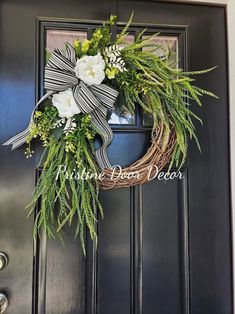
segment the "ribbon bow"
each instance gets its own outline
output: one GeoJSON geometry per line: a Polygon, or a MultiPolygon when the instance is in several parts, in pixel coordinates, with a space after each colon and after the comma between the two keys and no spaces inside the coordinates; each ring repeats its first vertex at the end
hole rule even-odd
{"type": "Polygon", "coordinates": [[[118,93],[115,89],[104,84],[88,86],[75,75],[74,68],[76,64],[76,57],[74,48],[70,44],[66,43],[66,50],[62,50],[58,49],[54,50],[45,68],[45,78],[44,82],[47,92],[39,101],[32,112],[29,124],[25,130],[17,134],[2,145],[12,145],[12,150],[13,150],[25,143],[30,131],[29,131],[33,121],[34,112],[40,104],[54,93],[64,91],[70,88],[72,89],[74,98],[78,107],[82,113],[91,115],[91,120],[97,130],[102,137],[103,143],[101,147],[95,151],[95,155],[97,162],[101,169],[107,168],[111,166],[107,154],[107,147],[111,142],[113,138],[113,133],[106,119],[108,109],[113,109],[118,93]]]}

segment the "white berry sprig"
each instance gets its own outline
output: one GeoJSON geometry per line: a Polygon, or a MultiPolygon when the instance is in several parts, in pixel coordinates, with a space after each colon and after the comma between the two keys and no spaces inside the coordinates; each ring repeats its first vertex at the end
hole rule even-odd
{"type": "Polygon", "coordinates": [[[121,50],[124,48],[118,45],[111,45],[113,46],[106,47],[104,51],[104,55],[106,63],[109,68],[115,68],[121,72],[127,71],[126,67],[125,66],[125,62],[122,57],[121,54],[121,50]]]}
{"type": "Polygon", "coordinates": [[[75,130],[77,126],[77,125],[74,118],[73,119],[71,118],[69,119],[68,119],[65,126],[63,130],[63,134],[64,132],[66,136],[70,133],[74,131],[75,131],[75,130]]]}
{"type": "Polygon", "coordinates": [[[64,117],[60,119],[59,119],[54,123],[52,127],[53,129],[58,128],[63,126],[64,123],[65,125],[66,119],[64,117]]]}

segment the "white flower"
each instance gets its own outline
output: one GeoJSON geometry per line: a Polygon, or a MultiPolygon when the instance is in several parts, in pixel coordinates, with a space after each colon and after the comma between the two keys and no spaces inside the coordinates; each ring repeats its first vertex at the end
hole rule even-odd
{"type": "Polygon", "coordinates": [[[76,114],[78,114],[81,112],[76,103],[74,99],[72,90],[70,89],[68,89],[68,90],[54,94],[52,98],[52,104],[58,109],[59,115],[62,118],[66,118],[68,119],[72,117],[76,114]]]}
{"type": "Polygon", "coordinates": [[[105,77],[105,73],[104,71],[105,67],[105,63],[100,53],[96,54],[98,55],[92,56],[85,56],[77,60],[76,66],[74,70],[78,78],[79,78],[85,83],[88,85],[99,85],[103,81],[105,77]]]}

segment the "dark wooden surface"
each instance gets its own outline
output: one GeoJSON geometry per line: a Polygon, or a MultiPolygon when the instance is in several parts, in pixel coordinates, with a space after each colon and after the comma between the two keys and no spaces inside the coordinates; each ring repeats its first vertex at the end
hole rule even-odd
{"type": "MultiPolygon", "coordinates": [[[[219,101],[204,97],[204,109],[194,108],[204,121],[204,127],[197,125],[197,130],[202,148],[202,155],[197,150],[195,144],[190,144],[188,162],[184,169],[184,181],[162,182],[154,181],[141,187],[105,192],[101,196],[105,209],[105,220],[100,222],[98,229],[100,239],[97,253],[89,242],[88,258],[84,260],[78,241],[73,241],[72,230],[67,229],[64,233],[66,245],[64,249],[58,242],[42,240],[33,264],[32,219],[27,220],[25,206],[30,200],[35,182],[35,158],[26,161],[23,147],[11,153],[8,147],[0,147],[0,199],[0,250],[9,254],[10,262],[7,268],[0,273],[0,292],[7,293],[10,303],[9,314],[84,314],[130,314],[232,314],[231,226],[230,215],[229,175],[227,53],[225,26],[225,9],[221,7],[140,1],[79,1],[75,0],[59,1],[2,0],[0,4],[0,129],[1,143],[25,127],[41,88],[38,76],[43,66],[36,57],[40,49],[40,39],[37,18],[53,22],[54,18],[100,20],[105,20],[115,9],[121,22],[125,22],[134,8],[136,23],[157,24],[163,30],[179,30],[183,37],[180,42],[180,56],[182,64],[193,70],[218,65],[218,70],[198,79],[198,84],[217,93],[219,101]]],[[[149,144],[149,133],[137,126],[136,130],[120,129],[115,131],[114,141],[109,150],[111,160],[116,163],[127,164],[140,156],[149,144]]]]}

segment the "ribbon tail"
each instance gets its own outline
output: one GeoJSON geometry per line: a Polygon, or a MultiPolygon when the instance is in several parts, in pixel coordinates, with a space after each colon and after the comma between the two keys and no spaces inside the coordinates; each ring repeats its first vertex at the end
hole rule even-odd
{"type": "Polygon", "coordinates": [[[96,160],[98,164],[101,169],[110,168],[111,166],[107,153],[107,147],[111,142],[113,138],[113,133],[106,119],[107,111],[109,109],[113,109],[114,104],[116,99],[118,95],[118,91],[104,84],[95,85],[88,87],[85,83],[81,81],[73,90],[74,94],[74,98],[79,108],[82,112],[86,114],[90,114],[92,122],[94,125],[97,131],[101,136],[103,143],[101,147],[95,151],[96,160]]]}
{"type": "Polygon", "coordinates": [[[102,170],[105,168],[110,168],[111,166],[107,153],[107,149],[108,145],[112,142],[113,137],[113,133],[111,128],[106,119],[106,115],[105,117],[99,110],[96,110],[90,113],[90,114],[92,121],[94,125],[101,137],[103,142],[101,147],[95,151],[95,154],[96,160],[99,166],[102,170]]]}
{"type": "Polygon", "coordinates": [[[28,125],[26,129],[19,133],[14,136],[2,144],[3,145],[12,145],[11,150],[14,150],[26,142],[28,137],[30,133],[30,129],[33,123],[33,120],[34,114],[39,105],[50,96],[55,92],[53,91],[49,91],[40,99],[34,108],[31,114],[30,120],[28,125]]]}

